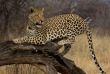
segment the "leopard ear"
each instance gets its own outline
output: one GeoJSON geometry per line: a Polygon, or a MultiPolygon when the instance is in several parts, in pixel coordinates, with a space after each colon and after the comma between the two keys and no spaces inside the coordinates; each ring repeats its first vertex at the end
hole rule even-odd
{"type": "Polygon", "coordinates": [[[32,7],[30,7],[30,13],[33,13],[34,12],[34,8],[32,7]]]}
{"type": "Polygon", "coordinates": [[[41,12],[44,12],[44,8],[40,9],[43,11],[41,12]]]}

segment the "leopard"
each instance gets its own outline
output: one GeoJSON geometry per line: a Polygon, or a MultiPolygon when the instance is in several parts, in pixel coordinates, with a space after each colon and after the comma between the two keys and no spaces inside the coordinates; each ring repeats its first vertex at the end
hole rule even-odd
{"type": "MultiPolygon", "coordinates": [[[[30,9],[31,13],[29,15],[29,22],[27,26],[27,33],[28,31],[27,35],[24,36],[20,38],[13,39],[14,43],[25,43],[23,42],[39,45],[44,45],[49,41],[53,41],[51,40],[57,39],[64,38],[57,43],[60,45],[69,44],[73,44],[75,41],[75,37],[79,35],[84,34],[86,32],[87,37],[90,51],[92,55],[92,57],[96,65],[101,73],[101,74],[105,74],[107,73],[103,71],[99,64],[95,55],[94,49],[93,46],[92,38],[92,34],[87,21],[86,20],[88,19],[83,19],[83,18],[76,14],[65,14],[59,15],[44,19],[44,16],[43,15],[39,17],[42,17],[43,18],[39,20],[38,15],[37,11],[36,13],[37,9],[33,8],[30,9]]],[[[42,11],[41,13],[43,13],[43,11],[44,10],[40,10],[38,11],[42,11]]]]}

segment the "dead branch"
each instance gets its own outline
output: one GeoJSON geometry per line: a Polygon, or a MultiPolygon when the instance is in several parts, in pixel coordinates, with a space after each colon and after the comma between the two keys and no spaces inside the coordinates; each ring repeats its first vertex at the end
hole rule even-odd
{"type": "Polygon", "coordinates": [[[46,43],[46,45],[39,46],[27,44],[15,44],[11,41],[6,41],[8,42],[1,43],[0,46],[0,66],[14,64],[30,64],[35,66],[42,70],[45,74],[57,74],[57,72],[60,72],[62,74],[85,74],[84,71],[83,71],[74,64],[74,62],[68,59],[63,57],[64,56],[58,55],[58,50],[62,47],[56,44],[57,43],[50,42],[46,43]]]}

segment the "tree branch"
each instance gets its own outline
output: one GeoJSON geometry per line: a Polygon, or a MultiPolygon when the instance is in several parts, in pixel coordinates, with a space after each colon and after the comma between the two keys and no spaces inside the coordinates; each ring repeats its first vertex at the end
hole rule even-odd
{"type": "Polygon", "coordinates": [[[30,64],[35,66],[42,70],[45,74],[57,74],[57,72],[59,72],[63,74],[85,74],[80,68],[76,67],[76,66],[73,61],[70,60],[63,57],[64,56],[58,55],[58,50],[62,47],[56,44],[57,43],[49,42],[42,46],[39,46],[27,44],[15,44],[11,41],[6,41],[8,42],[1,43],[0,46],[0,66],[14,64],[30,64]],[[36,51],[38,52],[35,52],[36,51]]]}

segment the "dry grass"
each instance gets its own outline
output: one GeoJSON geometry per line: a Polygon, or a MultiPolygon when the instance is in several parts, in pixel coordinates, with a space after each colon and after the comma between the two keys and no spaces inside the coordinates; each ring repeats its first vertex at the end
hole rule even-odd
{"type": "Polygon", "coordinates": [[[0,67],[0,74],[45,74],[43,72],[34,66],[33,66],[26,64],[21,64],[19,65],[9,65],[0,67]]]}
{"type": "MultiPolygon", "coordinates": [[[[80,35],[76,37],[76,40],[74,44],[73,43],[71,50],[64,56],[72,60],[74,60],[75,64],[79,67],[83,69],[87,74],[100,74],[100,73],[95,64],[94,63],[93,58],[92,60],[91,54],[88,47],[87,37],[86,34],[82,34],[84,35],[80,35]]],[[[109,59],[110,53],[110,35],[109,37],[106,33],[102,38],[102,36],[98,36],[97,33],[100,31],[96,31],[94,32],[93,33],[93,40],[94,50],[99,63],[103,69],[103,70],[107,72],[107,74],[110,74],[110,57],[109,59]]],[[[29,65],[19,65],[21,66],[16,66],[16,69],[15,66],[11,66],[5,67],[7,66],[0,67],[0,74],[42,74],[41,71],[34,67],[29,65]]]]}
{"type": "MultiPolygon", "coordinates": [[[[72,60],[74,60],[75,64],[79,67],[83,69],[87,74],[100,74],[100,73],[97,68],[95,64],[94,63],[93,59],[92,59],[90,51],[88,47],[87,37],[84,33],[84,35],[77,36],[76,39],[75,43],[73,44],[71,50],[68,52],[69,53],[64,56],[72,60]]],[[[96,35],[96,33],[94,33],[92,37],[93,37],[93,41],[94,49],[96,56],[100,65],[107,74],[110,74],[110,69],[109,71],[110,67],[110,57],[109,59],[110,53],[110,49],[109,51],[110,47],[110,37],[107,35],[106,35],[102,37],[96,35]]]]}

